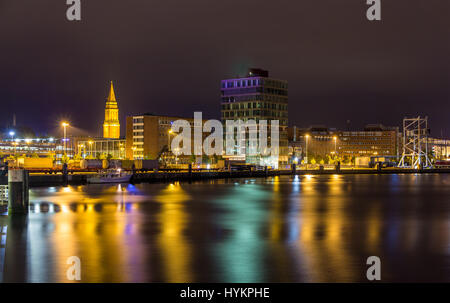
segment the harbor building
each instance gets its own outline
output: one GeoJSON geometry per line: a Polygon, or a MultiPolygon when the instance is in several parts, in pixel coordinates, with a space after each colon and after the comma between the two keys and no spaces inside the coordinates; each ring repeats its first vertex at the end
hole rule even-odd
{"type": "MultiPolygon", "coordinates": [[[[171,151],[171,141],[178,134],[171,132],[172,123],[177,120],[185,120],[190,123],[192,132],[191,139],[191,147],[193,155],[194,141],[194,118],[181,117],[160,115],[156,115],[151,113],[140,114],[126,117],[126,158],[131,159],[147,159],[154,160],[169,156],[173,157],[173,151],[171,151]]],[[[194,157],[190,156],[181,156],[176,158],[179,163],[191,163],[194,157]]],[[[210,133],[202,133],[202,140],[210,133]]],[[[202,125],[207,121],[203,118],[202,125]]]]}
{"type": "Polygon", "coordinates": [[[115,159],[126,159],[126,153],[125,149],[126,145],[126,140],[123,138],[114,139],[110,139],[90,137],[79,137],[74,139],[75,149],[80,157],[84,159],[108,159],[106,158],[115,159]]]}
{"type": "Polygon", "coordinates": [[[308,153],[309,160],[316,158],[325,160],[329,157],[345,157],[352,159],[359,157],[400,157],[400,152],[401,144],[399,140],[399,127],[387,127],[381,124],[370,124],[365,126],[363,130],[343,131],[320,125],[312,126],[308,128],[298,128],[294,126],[288,130],[290,157],[291,155],[291,162],[293,158],[304,159],[308,153]]]}

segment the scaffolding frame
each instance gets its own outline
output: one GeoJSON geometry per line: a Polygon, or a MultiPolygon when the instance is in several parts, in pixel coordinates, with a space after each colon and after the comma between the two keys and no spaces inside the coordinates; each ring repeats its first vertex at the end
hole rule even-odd
{"type": "Polygon", "coordinates": [[[428,156],[428,135],[429,131],[428,126],[428,117],[422,118],[420,116],[416,118],[403,118],[403,151],[401,159],[397,167],[410,168],[425,168],[432,167],[432,164],[428,156]],[[411,166],[406,161],[406,157],[411,157],[411,166]]]}

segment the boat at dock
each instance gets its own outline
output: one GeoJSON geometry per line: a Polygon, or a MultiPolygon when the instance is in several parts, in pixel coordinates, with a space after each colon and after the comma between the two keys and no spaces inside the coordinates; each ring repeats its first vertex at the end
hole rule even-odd
{"type": "Polygon", "coordinates": [[[132,174],[125,172],[120,169],[107,169],[109,170],[100,171],[97,175],[89,177],[87,180],[88,183],[93,184],[117,183],[129,183],[132,176],[132,174]]]}

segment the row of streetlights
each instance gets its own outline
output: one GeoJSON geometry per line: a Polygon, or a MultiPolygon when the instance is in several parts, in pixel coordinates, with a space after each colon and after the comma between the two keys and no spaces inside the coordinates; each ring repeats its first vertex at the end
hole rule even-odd
{"type": "MultiPolygon", "coordinates": [[[[71,125],[67,122],[62,122],[62,126],[64,130],[64,152],[66,155],[67,151],[67,143],[66,145],[67,137],[67,127],[71,125]]],[[[310,136],[311,135],[307,134],[305,135],[306,141],[306,166],[307,168],[308,160],[308,140],[310,136]]],[[[170,137],[173,132],[171,128],[168,132],[168,148],[170,152],[170,137]]],[[[337,154],[337,138],[335,135],[333,138],[335,145],[335,154],[337,154]]],[[[92,148],[93,141],[92,140],[88,141],[90,148],[91,150],[92,148]]],[[[8,134],[13,138],[15,134],[16,133],[12,131],[8,134]]]]}
{"type": "MultiPolygon", "coordinates": [[[[61,124],[64,130],[64,140],[63,138],[64,144],[64,154],[68,153],[67,152],[67,142],[66,144],[67,138],[67,127],[71,125],[69,123],[64,121],[61,124]]],[[[8,133],[11,138],[12,141],[14,141],[14,136],[16,135],[15,131],[12,130],[8,133]]],[[[16,148],[18,143],[16,142],[12,142],[12,145],[14,145],[14,156],[16,153],[16,148]]],[[[53,141],[52,137],[50,140],[53,141]]],[[[26,139],[27,143],[28,142],[27,140],[29,139],[26,139]]]]}

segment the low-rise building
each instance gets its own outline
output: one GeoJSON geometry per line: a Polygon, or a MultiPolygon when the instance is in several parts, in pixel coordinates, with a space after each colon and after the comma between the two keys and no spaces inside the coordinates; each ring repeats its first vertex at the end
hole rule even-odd
{"type": "Polygon", "coordinates": [[[81,138],[77,138],[74,144],[78,155],[83,158],[90,158],[94,159],[101,158],[122,159],[126,159],[126,140],[123,138],[114,139],[110,138],[85,137],[81,138]]]}
{"type": "MultiPolygon", "coordinates": [[[[3,158],[11,156],[23,156],[28,157],[32,156],[45,157],[51,157],[58,161],[61,160],[64,153],[64,148],[63,139],[47,138],[26,138],[24,139],[18,138],[14,139],[5,139],[0,141],[0,153],[3,158]]],[[[69,154],[71,151],[71,147],[67,145],[66,149],[69,154]]]]}
{"type": "Polygon", "coordinates": [[[400,156],[401,152],[398,140],[399,127],[386,127],[380,124],[372,124],[366,126],[362,131],[341,131],[337,133],[337,137],[338,153],[350,156],[388,156],[400,156]]]}
{"type": "Polygon", "coordinates": [[[334,157],[335,156],[352,158],[359,157],[384,156],[398,157],[401,153],[399,139],[399,127],[386,127],[380,124],[372,124],[366,126],[363,130],[353,131],[344,131],[328,128],[325,126],[314,126],[307,128],[301,128],[293,127],[288,129],[289,144],[291,153],[291,161],[297,156],[300,149],[303,160],[307,155],[310,159],[316,157],[323,159],[328,156],[334,157]],[[293,153],[297,150],[296,154],[293,153]]]}
{"type": "Polygon", "coordinates": [[[450,140],[448,139],[434,138],[428,138],[428,151],[432,154],[434,158],[438,160],[442,160],[449,159],[450,157],[450,140]]]}

